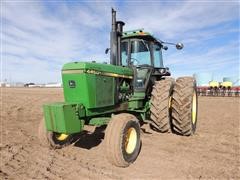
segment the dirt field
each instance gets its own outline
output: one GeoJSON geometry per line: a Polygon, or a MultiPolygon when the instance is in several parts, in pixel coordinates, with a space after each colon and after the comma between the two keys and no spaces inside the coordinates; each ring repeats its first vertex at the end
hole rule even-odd
{"type": "Polygon", "coordinates": [[[87,134],[73,145],[59,150],[50,150],[40,146],[37,136],[37,130],[39,122],[42,117],[42,104],[48,102],[63,101],[62,90],[58,89],[5,88],[2,88],[1,107],[1,127],[0,131],[1,135],[0,151],[1,155],[0,179],[66,179],[157,179],[240,179],[240,128],[239,124],[240,114],[240,98],[202,97],[199,98],[199,111],[198,126],[196,135],[191,137],[183,137],[171,134],[159,134],[150,130],[147,126],[141,128],[146,129],[147,133],[142,133],[142,148],[138,158],[134,164],[127,168],[118,168],[111,165],[105,159],[103,140],[104,140],[104,134],[100,132],[97,134],[87,134]]]}

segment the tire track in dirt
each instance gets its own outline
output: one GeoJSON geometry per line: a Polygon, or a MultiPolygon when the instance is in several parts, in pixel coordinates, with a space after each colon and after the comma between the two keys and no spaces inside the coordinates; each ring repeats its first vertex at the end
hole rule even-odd
{"type": "Polygon", "coordinates": [[[1,149],[1,155],[3,158],[3,162],[4,162],[2,167],[0,168],[1,172],[3,172],[7,176],[16,174],[20,169],[25,167],[26,163],[26,157],[28,156],[29,152],[24,149],[23,145],[19,145],[13,144],[15,145],[8,145],[2,148],[1,149]]]}
{"type": "Polygon", "coordinates": [[[5,177],[12,178],[16,177],[23,179],[76,179],[80,173],[82,178],[92,179],[96,179],[100,176],[109,179],[119,179],[119,177],[112,174],[113,173],[103,166],[99,166],[77,158],[76,156],[66,155],[59,150],[50,150],[47,148],[38,147],[34,147],[34,148],[29,145],[17,145],[8,145],[5,147],[1,148],[1,154],[4,158],[3,161],[5,162],[2,169],[0,167],[0,171],[5,177]]]}
{"type": "MultiPolygon", "coordinates": [[[[69,178],[70,180],[72,175],[73,179],[75,176],[75,178],[79,176],[79,173],[81,173],[81,177],[87,177],[92,179],[96,179],[100,176],[99,175],[102,177],[115,179],[119,179],[119,176],[114,175],[111,170],[109,170],[106,166],[92,163],[82,158],[79,158],[75,156],[71,156],[71,154],[66,154],[59,151],[57,153],[60,158],[57,160],[56,165],[61,164],[61,163],[64,159],[68,159],[69,166],[71,164],[75,164],[71,167],[77,167],[76,169],[72,169],[72,171],[79,172],[75,174],[71,174],[69,178]],[[82,176],[83,175],[85,176],[82,176]]],[[[68,173],[67,178],[69,175],[68,173]]]]}

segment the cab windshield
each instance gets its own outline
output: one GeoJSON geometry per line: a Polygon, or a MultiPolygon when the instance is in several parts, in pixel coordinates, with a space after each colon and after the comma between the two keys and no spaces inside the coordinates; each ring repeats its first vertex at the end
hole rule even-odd
{"type": "Polygon", "coordinates": [[[136,41],[131,41],[131,57],[130,55],[131,64],[136,65],[134,66],[141,65],[151,65],[151,59],[150,50],[150,46],[149,42],[142,40],[134,40],[136,41]]]}
{"type": "Polygon", "coordinates": [[[122,65],[125,66],[132,65],[136,66],[143,65],[148,65],[153,66],[159,68],[163,68],[163,64],[162,55],[161,45],[157,43],[155,43],[151,41],[146,41],[142,39],[133,39],[128,41],[124,41],[121,43],[121,47],[122,65]]]}

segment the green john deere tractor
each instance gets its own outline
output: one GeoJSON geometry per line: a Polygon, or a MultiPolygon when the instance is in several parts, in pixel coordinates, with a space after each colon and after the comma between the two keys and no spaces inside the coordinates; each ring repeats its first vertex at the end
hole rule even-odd
{"type": "MultiPolygon", "coordinates": [[[[75,134],[82,132],[85,125],[92,126],[100,126],[107,125],[105,133],[104,141],[107,159],[114,165],[121,167],[127,167],[136,160],[140,151],[141,143],[140,125],[148,123],[153,130],[163,133],[172,132],[179,135],[188,136],[193,135],[196,129],[197,119],[197,107],[196,82],[192,77],[181,77],[175,80],[169,77],[170,75],[169,69],[163,66],[162,51],[168,48],[163,44],[171,44],[159,40],[149,33],[142,30],[138,30],[123,32],[124,21],[116,21],[116,11],[112,9],[112,26],[110,48],[110,64],[104,64],[92,62],[73,62],[65,64],[62,69],[62,78],[65,102],[52,103],[44,105],[44,120],[40,121],[39,132],[39,138],[41,143],[53,148],[61,148],[71,143],[75,134]]],[[[177,49],[182,49],[183,45],[180,43],[175,44],[177,49]]]]}

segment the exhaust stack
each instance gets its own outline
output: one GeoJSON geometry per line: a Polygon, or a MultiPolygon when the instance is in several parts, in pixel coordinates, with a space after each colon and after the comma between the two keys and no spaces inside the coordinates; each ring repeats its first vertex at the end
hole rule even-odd
{"type": "Polygon", "coordinates": [[[111,48],[110,55],[110,64],[115,65],[121,65],[121,38],[123,30],[123,25],[124,27],[125,23],[121,21],[116,21],[116,12],[113,8],[112,10],[112,29],[110,35],[110,50],[111,48]]]}

